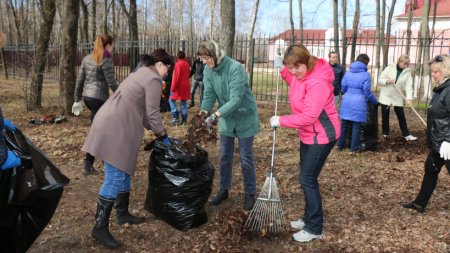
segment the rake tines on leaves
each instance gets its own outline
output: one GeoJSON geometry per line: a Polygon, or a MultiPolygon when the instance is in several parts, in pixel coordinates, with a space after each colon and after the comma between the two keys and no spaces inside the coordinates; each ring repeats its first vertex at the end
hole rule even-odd
{"type": "MultiPolygon", "coordinates": [[[[259,196],[257,199],[253,208],[250,212],[245,225],[250,231],[260,231],[264,234],[269,233],[279,233],[285,231],[287,227],[280,197],[278,191],[277,183],[275,178],[274,167],[275,144],[276,140],[276,130],[274,127],[273,134],[272,153],[271,164],[268,176],[266,178],[259,196]]],[[[279,80],[279,68],[278,66],[277,77],[276,97],[275,106],[275,116],[277,113],[278,88],[279,80]]]]}

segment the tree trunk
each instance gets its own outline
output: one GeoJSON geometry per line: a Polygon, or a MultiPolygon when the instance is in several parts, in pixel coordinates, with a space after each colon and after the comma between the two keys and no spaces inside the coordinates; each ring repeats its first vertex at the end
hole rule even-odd
{"type": "MultiPolygon", "coordinates": [[[[379,41],[380,39],[381,48],[383,52],[386,50],[385,39],[385,24],[386,18],[385,20],[386,8],[386,0],[381,0],[381,15],[380,32],[380,36],[379,41]]],[[[387,66],[383,66],[383,70],[385,67],[387,66]]],[[[384,63],[384,58],[383,61],[384,63]]]]}
{"type": "MultiPolygon", "coordinates": [[[[23,43],[22,33],[21,31],[20,20],[17,14],[17,12],[16,8],[13,4],[12,0],[9,0],[9,7],[12,13],[14,19],[15,29],[16,27],[17,42],[15,43],[19,44],[23,43]]],[[[8,7],[8,4],[7,5],[8,7]]]]}
{"type": "Polygon", "coordinates": [[[96,19],[97,15],[96,10],[96,0],[92,0],[92,7],[91,5],[92,11],[91,9],[92,16],[91,14],[92,20],[92,37],[92,41],[95,41],[97,35],[96,32],[96,19]]]}
{"type": "Polygon", "coordinates": [[[294,29],[293,14],[292,0],[289,0],[289,13],[290,29],[290,45],[294,44],[295,42],[295,33],[294,29]]]}
{"type": "Polygon", "coordinates": [[[221,0],[221,15],[222,30],[220,43],[225,52],[227,56],[232,57],[233,48],[234,44],[235,30],[235,0],[221,0]]]}
{"type": "Polygon", "coordinates": [[[419,43],[419,47],[423,53],[423,65],[422,63],[423,69],[422,74],[424,82],[424,93],[422,99],[423,101],[427,101],[431,96],[431,86],[429,81],[430,71],[429,64],[430,54],[429,49],[430,51],[430,40],[429,29],[428,22],[429,24],[430,4],[430,0],[425,0],[424,2],[422,19],[421,22],[421,27],[420,31],[421,31],[419,43]]]}
{"type": "Polygon", "coordinates": [[[380,56],[381,42],[380,37],[381,39],[381,34],[385,32],[383,30],[382,32],[380,25],[381,25],[380,12],[380,0],[376,0],[376,35],[375,42],[376,40],[375,57],[375,66],[377,73],[376,77],[377,76],[378,78],[378,72],[380,72],[380,56]]]}
{"type": "Polygon", "coordinates": [[[251,52],[250,48],[253,48],[250,46],[252,42],[253,44],[253,38],[255,23],[256,25],[257,14],[259,6],[259,0],[255,0],[255,2],[252,11],[252,17],[250,30],[247,36],[247,40],[249,44],[247,48],[246,65],[246,72],[249,73],[250,71],[250,67],[253,60],[253,55],[252,57],[253,52],[251,52]]]}
{"type": "Polygon", "coordinates": [[[359,22],[360,14],[360,4],[359,0],[355,0],[355,8],[353,24],[352,39],[351,59],[352,63],[355,60],[356,46],[359,22]]]}
{"type": "Polygon", "coordinates": [[[215,17],[215,10],[216,0],[212,0],[211,3],[211,18],[210,27],[209,36],[211,40],[214,38],[213,33],[213,25],[215,21],[214,19],[215,17]]]}
{"type": "Polygon", "coordinates": [[[304,37],[303,34],[303,7],[302,0],[299,0],[299,24],[300,40],[300,44],[303,44],[304,37]]]}
{"type": "Polygon", "coordinates": [[[76,72],[75,74],[76,61],[77,45],[77,34],[79,10],[79,0],[72,0],[70,1],[65,1],[64,6],[64,16],[63,18],[64,22],[62,34],[62,49],[60,61],[60,109],[62,115],[66,115],[66,113],[71,111],[71,108],[74,101],[74,92],[76,80],[76,72]]]}
{"type": "Polygon", "coordinates": [[[386,49],[384,50],[383,61],[383,66],[385,67],[388,65],[389,57],[390,36],[391,29],[391,25],[394,9],[395,8],[396,0],[392,0],[390,9],[388,15],[386,30],[386,49]]]}
{"type": "Polygon", "coordinates": [[[406,38],[406,54],[408,55],[410,54],[411,38],[411,34],[412,34],[411,30],[413,15],[413,3],[411,2],[408,6],[408,17],[406,33],[407,37],[406,38]]]}
{"type": "Polygon", "coordinates": [[[122,7],[123,12],[124,12],[128,19],[129,29],[129,36],[130,42],[131,44],[129,49],[130,71],[133,71],[136,67],[138,62],[139,50],[139,41],[138,32],[137,15],[136,0],[130,0],[130,9],[128,12],[125,5],[124,0],[120,0],[120,3],[122,7]]]}
{"type": "Polygon", "coordinates": [[[30,90],[26,93],[30,95],[27,99],[27,110],[39,109],[42,105],[42,93],[43,73],[45,69],[45,65],[46,57],[48,50],[50,38],[52,31],[56,8],[54,0],[44,0],[40,3],[42,4],[41,8],[42,22],[40,25],[39,39],[37,49],[34,60],[33,68],[34,72],[31,81],[30,90]]]}
{"type": "Polygon", "coordinates": [[[347,48],[347,41],[346,24],[346,20],[347,8],[346,0],[342,0],[342,40],[343,44],[342,49],[342,58],[341,63],[345,70],[346,66],[346,62],[347,48]]]}
{"type": "Polygon", "coordinates": [[[108,34],[108,25],[107,21],[108,13],[109,12],[108,9],[108,0],[104,0],[104,11],[103,28],[103,33],[108,34]]]}
{"type": "Polygon", "coordinates": [[[82,16],[81,29],[81,42],[86,44],[89,43],[89,32],[88,28],[89,20],[89,15],[87,6],[84,1],[85,0],[80,0],[80,7],[83,17],[82,16]]]}
{"type": "Polygon", "coordinates": [[[339,34],[339,29],[338,10],[338,0],[333,0],[333,17],[334,35],[334,50],[336,53],[338,57],[338,61],[340,59],[339,34]]]}

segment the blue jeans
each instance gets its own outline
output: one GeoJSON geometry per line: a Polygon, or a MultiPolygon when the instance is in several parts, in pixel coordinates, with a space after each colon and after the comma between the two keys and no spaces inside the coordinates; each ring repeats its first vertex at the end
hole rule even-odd
{"type": "MultiPolygon", "coordinates": [[[[185,122],[186,121],[188,114],[188,112],[186,100],[180,100],[180,107],[182,118],[185,122]]],[[[179,112],[177,107],[176,100],[174,100],[170,99],[169,102],[173,118],[179,119],[178,118],[179,112]]]]}
{"type": "Polygon", "coordinates": [[[130,192],[130,176],[112,165],[104,161],[104,174],[105,172],[104,180],[99,192],[100,196],[107,199],[114,200],[116,199],[119,192],[130,192]]]}
{"type": "Polygon", "coordinates": [[[341,150],[345,148],[346,146],[346,139],[347,133],[350,128],[350,124],[351,126],[352,136],[351,138],[350,151],[355,152],[359,150],[360,144],[361,127],[361,123],[359,122],[355,122],[347,120],[342,120],[341,125],[341,135],[339,139],[338,145],[338,149],[341,150]]]}
{"type": "Polygon", "coordinates": [[[192,82],[191,89],[191,95],[190,102],[190,106],[194,106],[195,102],[195,92],[198,87],[200,94],[200,103],[199,101],[200,107],[203,99],[203,94],[204,88],[203,81],[199,81],[194,79],[192,82]]]}
{"type": "MultiPolygon", "coordinates": [[[[238,138],[239,146],[239,154],[241,163],[245,194],[255,194],[256,190],[256,177],[254,161],[253,156],[253,144],[254,136],[246,138],[238,138]]],[[[221,189],[225,190],[229,190],[231,188],[232,176],[233,154],[234,152],[234,143],[235,137],[231,137],[222,135],[220,137],[220,149],[221,153],[220,164],[220,185],[221,189]]]]}
{"type": "Polygon", "coordinates": [[[304,230],[310,233],[317,235],[322,234],[323,230],[323,216],[322,201],[318,181],[318,177],[329,154],[337,141],[333,141],[328,144],[312,144],[312,145],[300,143],[300,183],[304,193],[305,201],[305,210],[303,220],[305,224],[304,230]]]}

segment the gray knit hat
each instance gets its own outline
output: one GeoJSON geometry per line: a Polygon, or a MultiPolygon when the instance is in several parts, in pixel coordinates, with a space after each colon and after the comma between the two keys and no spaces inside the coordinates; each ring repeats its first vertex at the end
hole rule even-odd
{"type": "Polygon", "coordinates": [[[204,47],[209,51],[211,57],[215,57],[217,59],[216,64],[217,65],[219,64],[225,55],[225,54],[224,50],[219,47],[218,43],[212,40],[207,41],[203,42],[202,42],[199,47],[199,48],[204,47]]]}

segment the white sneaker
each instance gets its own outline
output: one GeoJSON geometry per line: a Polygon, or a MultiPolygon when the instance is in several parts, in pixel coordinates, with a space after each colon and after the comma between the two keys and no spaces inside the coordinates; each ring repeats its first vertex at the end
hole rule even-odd
{"type": "Polygon", "coordinates": [[[408,141],[413,141],[417,140],[417,137],[410,135],[409,135],[405,137],[405,140],[408,141]]]}
{"type": "Polygon", "coordinates": [[[300,219],[296,221],[291,221],[290,224],[291,227],[298,230],[302,230],[304,228],[305,224],[302,219],[300,219]]]}
{"type": "Polygon", "coordinates": [[[317,235],[312,234],[304,230],[302,230],[298,232],[293,234],[294,241],[295,240],[301,242],[308,242],[315,239],[321,239],[323,238],[323,234],[317,235]]]}

